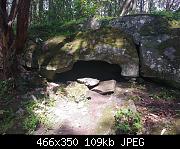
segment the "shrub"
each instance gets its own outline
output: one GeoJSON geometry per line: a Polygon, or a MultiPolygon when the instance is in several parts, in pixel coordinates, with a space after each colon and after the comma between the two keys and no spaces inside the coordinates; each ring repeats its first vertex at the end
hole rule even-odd
{"type": "Polygon", "coordinates": [[[0,100],[7,100],[11,98],[11,95],[14,87],[13,82],[13,81],[9,79],[10,80],[6,80],[0,81],[0,100]]]}
{"type": "Polygon", "coordinates": [[[33,114],[30,115],[24,119],[23,124],[23,128],[26,130],[28,130],[28,132],[34,131],[36,128],[39,122],[37,116],[36,116],[33,114]]]}
{"type": "Polygon", "coordinates": [[[159,99],[166,100],[173,100],[179,97],[179,92],[174,91],[176,90],[171,90],[165,89],[158,92],[159,93],[154,93],[149,96],[152,97],[154,99],[161,100],[159,99]]]}
{"type": "Polygon", "coordinates": [[[161,16],[166,18],[171,21],[172,20],[180,20],[180,12],[178,11],[174,12],[170,11],[157,11],[153,12],[154,15],[161,16]]]}
{"type": "Polygon", "coordinates": [[[116,134],[136,134],[140,131],[142,127],[140,115],[136,112],[131,111],[133,110],[127,109],[123,108],[125,109],[121,109],[116,112],[115,117],[115,126],[116,134]]]}

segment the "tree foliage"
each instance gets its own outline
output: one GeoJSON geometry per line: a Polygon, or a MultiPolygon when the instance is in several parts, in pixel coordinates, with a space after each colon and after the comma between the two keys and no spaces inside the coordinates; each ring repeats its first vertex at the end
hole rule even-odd
{"type": "Polygon", "coordinates": [[[70,20],[77,19],[85,17],[90,17],[95,15],[103,17],[114,17],[126,15],[131,14],[147,13],[151,13],[155,11],[175,11],[179,9],[180,4],[179,0],[32,0],[31,7],[31,24],[48,23],[56,21],[68,21],[70,20]]]}

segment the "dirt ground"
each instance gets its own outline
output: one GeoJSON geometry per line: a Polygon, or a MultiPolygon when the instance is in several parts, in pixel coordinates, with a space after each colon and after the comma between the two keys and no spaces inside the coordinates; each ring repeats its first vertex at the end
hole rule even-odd
{"type": "Polygon", "coordinates": [[[163,87],[156,84],[145,81],[142,83],[130,82],[117,82],[115,91],[113,94],[103,95],[90,91],[91,98],[83,101],[77,102],[70,100],[61,92],[54,92],[54,87],[60,84],[62,92],[67,85],[67,84],[50,83],[49,81],[47,87],[34,87],[32,88],[24,94],[18,95],[19,94],[14,95],[14,99],[7,102],[1,102],[1,109],[3,109],[11,107],[14,114],[11,118],[13,120],[12,125],[7,128],[5,133],[12,134],[19,134],[30,133],[22,127],[21,117],[26,114],[26,110],[23,102],[27,100],[38,100],[40,95],[45,95],[52,99],[53,97],[53,103],[51,106],[47,106],[41,105],[43,110],[36,108],[33,112],[37,114],[42,112],[45,118],[47,123],[39,123],[31,134],[54,134],[65,135],[70,134],[74,135],[76,134],[81,135],[102,134],[104,135],[115,134],[114,129],[114,117],[116,110],[121,109],[121,103],[131,100],[135,106],[135,109],[140,113],[143,125],[143,130],[138,134],[161,134],[163,131],[163,134],[180,134],[180,117],[179,113],[180,107],[179,97],[180,93],[178,90],[163,87]],[[57,84],[54,86],[52,85],[57,84]]]}

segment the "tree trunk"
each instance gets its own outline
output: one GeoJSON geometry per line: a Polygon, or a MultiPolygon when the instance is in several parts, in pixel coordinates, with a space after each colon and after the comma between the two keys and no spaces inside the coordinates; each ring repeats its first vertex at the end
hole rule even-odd
{"type": "Polygon", "coordinates": [[[30,1],[32,0],[22,0],[21,4],[20,2],[20,6],[21,10],[20,8],[18,15],[17,16],[17,24],[16,33],[17,31],[16,36],[16,53],[19,53],[17,54],[21,53],[24,48],[27,36],[29,16],[30,1]]]}
{"type": "Polygon", "coordinates": [[[6,5],[6,0],[2,0],[0,4],[0,43],[2,51],[3,57],[3,70],[4,78],[6,79],[10,77],[16,77],[18,73],[18,64],[17,53],[23,52],[22,51],[24,47],[27,33],[28,24],[29,10],[30,4],[30,0],[13,0],[11,9],[9,17],[7,14],[6,5]],[[13,28],[13,22],[15,21],[16,15],[17,17],[17,25],[16,36],[14,35],[13,28]]]}
{"type": "Polygon", "coordinates": [[[140,13],[143,13],[144,9],[144,0],[141,0],[140,3],[140,13]]]}
{"type": "Polygon", "coordinates": [[[122,10],[120,16],[121,16],[125,15],[128,11],[129,6],[130,7],[132,0],[126,0],[123,5],[122,10]]]}
{"type": "Polygon", "coordinates": [[[39,19],[41,23],[43,19],[43,1],[45,0],[39,0],[39,19]]]}

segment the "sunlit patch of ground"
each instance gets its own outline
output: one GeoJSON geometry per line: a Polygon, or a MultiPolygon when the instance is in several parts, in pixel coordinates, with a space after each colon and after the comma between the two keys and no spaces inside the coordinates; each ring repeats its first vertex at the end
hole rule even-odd
{"type": "MultiPolygon", "coordinates": [[[[103,96],[97,96],[96,100],[86,99],[85,93],[88,88],[77,83],[67,84],[59,84],[47,82],[47,86],[33,88],[26,93],[27,94],[18,95],[13,99],[5,103],[1,104],[0,117],[1,128],[0,133],[15,133],[38,134],[111,134],[115,132],[112,129],[115,111],[114,111],[114,104],[109,96],[103,99],[103,96]],[[81,98],[81,100],[76,100],[81,98]]],[[[140,113],[143,125],[143,134],[180,134],[179,124],[180,118],[179,112],[180,108],[179,98],[180,94],[179,90],[173,90],[169,88],[163,88],[152,83],[144,82],[141,84],[129,82],[118,82],[115,93],[112,94],[121,100],[133,100],[136,106],[137,111],[140,113]]]]}

